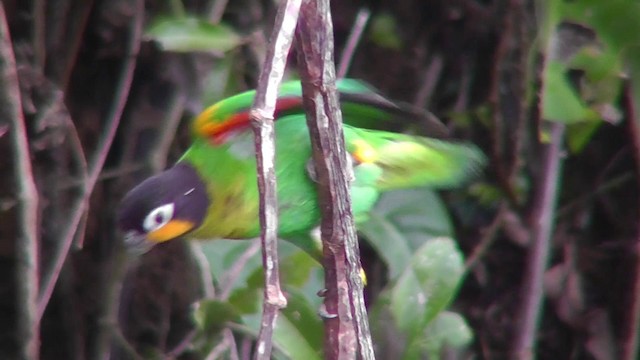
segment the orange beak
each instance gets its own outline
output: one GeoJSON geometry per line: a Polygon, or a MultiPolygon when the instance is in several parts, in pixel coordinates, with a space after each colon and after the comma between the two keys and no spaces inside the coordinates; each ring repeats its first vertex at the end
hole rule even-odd
{"type": "Polygon", "coordinates": [[[189,221],[181,220],[171,220],[163,226],[158,229],[148,233],[146,236],[147,240],[152,242],[159,243],[171,240],[176,238],[186,233],[194,228],[195,224],[189,221]]]}

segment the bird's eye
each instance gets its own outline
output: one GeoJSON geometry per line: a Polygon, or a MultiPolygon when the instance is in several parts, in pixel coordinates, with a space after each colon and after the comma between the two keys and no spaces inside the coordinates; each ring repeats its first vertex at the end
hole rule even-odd
{"type": "Polygon", "coordinates": [[[170,203],[158,207],[153,210],[148,214],[144,220],[143,224],[143,228],[146,232],[150,232],[158,229],[163,226],[171,220],[174,214],[174,203],[170,203]]]}

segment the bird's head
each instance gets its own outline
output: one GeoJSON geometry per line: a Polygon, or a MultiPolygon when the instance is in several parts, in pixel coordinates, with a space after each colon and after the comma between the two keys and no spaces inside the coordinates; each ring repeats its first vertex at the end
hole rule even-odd
{"type": "Polygon", "coordinates": [[[188,164],[180,163],[173,167],[144,181],[125,195],[118,210],[118,225],[125,235],[125,243],[131,252],[141,253],[147,251],[155,244],[175,239],[195,229],[201,225],[206,215],[209,204],[209,198],[206,190],[206,186],[194,168],[188,164]]]}

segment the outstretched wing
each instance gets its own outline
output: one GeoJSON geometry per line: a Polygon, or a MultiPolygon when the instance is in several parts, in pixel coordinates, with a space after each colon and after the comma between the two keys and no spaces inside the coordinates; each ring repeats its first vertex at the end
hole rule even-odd
{"type": "MultiPolygon", "coordinates": [[[[340,102],[344,123],[363,128],[375,129],[388,125],[388,121],[410,121],[423,123],[429,135],[435,137],[445,137],[447,130],[434,116],[427,112],[407,106],[401,106],[376,93],[374,89],[362,82],[351,79],[340,79],[336,84],[340,98],[340,102]]],[[[243,131],[249,131],[250,123],[250,117],[249,112],[255,96],[255,89],[225,99],[209,107],[196,117],[192,124],[192,133],[194,137],[208,138],[215,143],[224,143],[232,134],[243,131]]],[[[276,105],[275,119],[297,114],[303,114],[301,85],[298,80],[282,83],[276,105]]]]}
{"type": "Polygon", "coordinates": [[[483,153],[473,144],[446,141],[402,134],[365,130],[348,127],[344,129],[347,142],[347,148],[357,163],[372,164],[380,168],[382,172],[376,183],[376,189],[385,190],[422,186],[443,189],[459,186],[478,173],[485,165],[486,159],[483,153]]]}

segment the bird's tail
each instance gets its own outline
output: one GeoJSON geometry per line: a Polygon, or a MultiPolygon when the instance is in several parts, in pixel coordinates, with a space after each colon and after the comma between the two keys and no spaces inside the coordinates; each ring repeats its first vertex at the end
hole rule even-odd
{"type": "Polygon", "coordinates": [[[453,142],[402,134],[362,130],[357,130],[362,139],[370,146],[373,151],[368,160],[383,170],[375,186],[380,190],[387,190],[422,186],[426,186],[439,189],[447,189],[460,186],[475,176],[477,176],[486,163],[486,157],[475,145],[468,143],[453,142]]]}

